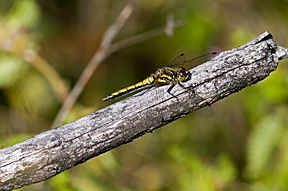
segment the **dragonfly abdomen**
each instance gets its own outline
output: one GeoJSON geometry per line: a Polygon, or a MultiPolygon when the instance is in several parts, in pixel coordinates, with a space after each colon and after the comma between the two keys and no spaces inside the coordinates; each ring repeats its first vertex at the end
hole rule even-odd
{"type": "Polygon", "coordinates": [[[116,98],[129,93],[139,90],[145,87],[146,86],[151,85],[153,84],[155,80],[154,77],[150,76],[149,77],[143,80],[142,81],[135,84],[119,90],[104,98],[103,97],[103,101],[105,101],[116,98]]]}
{"type": "Polygon", "coordinates": [[[152,74],[147,78],[135,84],[119,90],[104,98],[103,97],[103,101],[105,101],[113,99],[132,92],[142,90],[140,89],[145,89],[150,86],[159,86],[166,85],[170,84],[174,86],[174,85],[179,84],[183,82],[185,82],[191,77],[191,73],[187,70],[186,69],[181,67],[177,68],[164,67],[164,68],[159,69],[154,73],[152,74]]]}

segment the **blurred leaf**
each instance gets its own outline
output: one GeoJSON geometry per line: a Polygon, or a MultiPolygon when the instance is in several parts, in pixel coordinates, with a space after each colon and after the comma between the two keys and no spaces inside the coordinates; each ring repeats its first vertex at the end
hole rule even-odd
{"type": "Polygon", "coordinates": [[[287,76],[287,71],[282,70],[278,70],[276,71],[270,75],[268,80],[263,81],[260,85],[259,91],[263,94],[267,100],[272,103],[280,103],[286,100],[288,96],[287,85],[287,76]]]}
{"type": "Polygon", "coordinates": [[[246,175],[250,178],[256,178],[262,174],[263,174],[264,170],[267,170],[267,163],[270,158],[272,153],[279,142],[283,132],[284,128],[284,118],[283,111],[281,110],[269,116],[264,117],[259,123],[252,131],[248,138],[247,153],[247,164],[246,175]]]}
{"type": "Polygon", "coordinates": [[[117,173],[115,172],[119,171],[119,163],[113,152],[108,152],[110,153],[106,153],[100,156],[102,157],[100,159],[99,157],[99,161],[101,165],[105,170],[106,172],[117,173]]]}
{"type": "Polygon", "coordinates": [[[269,188],[263,184],[261,183],[254,183],[253,185],[252,183],[251,190],[252,191],[271,191],[271,188],[269,188]]]}
{"type": "Polygon", "coordinates": [[[244,27],[239,26],[232,34],[231,32],[231,45],[229,46],[234,47],[238,47],[238,46],[248,42],[250,40],[254,38],[255,36],[255,34],[250,33],[249,30],[244,27]]]}
{"type": "Polygon", "coordinates": [[[178,161],[180,166],[184,167],[184,171],[178,172],[177,180],[180,184],[181,190],[202,190],[200,191],[222,190],[227,187],[230,183],[232,181],[236,178],[236,173],[235,166],[229,158],[223,154],[218,156],[216,161],[218,161],[213,165],[208,163],[199,158],[198,156],[186,151],[186,150],[178,147],[174,147],[171,151],[171,155],[178,161]]]}
{"type": "Polygon", "coordinates": [[[186,13],[189,14],[184,18],[186,18],[185,22],[187,22],[184,26],[177,30],[177,33],[175,33],[175,37],[171,40],[175,40],[175,44],[181,42],[186,42],[181,46],[186,46],[182,48],[184,48],[185,52],[188,51],[192,53],[196,56],[200,54],[203,54],[203,51],[207,51],[208,48],[209,50],[209,44],[213,38],[213,29],[215,26],[214,18],[208,14],[203,17],[203,13],[200,12],[196,10],[195,11],[186,13]]]}
{"type": "Polygon", "coordinates": [[[72,187],[69,184],[69,172],[67,171],[65,171],[60,174],[59,174],[55,177],[49,180],[49,183],[53,189],[53,191],[71,191],[70,187],[72,187]]]}
{"type": "Polygon", "coordinates": [[[30,27],[36,24],[39,18],[39,9],[37,5],[34,0],[22,0],[20,1],[13,1],[15,2],[14,5],[9,13],[6,18],[7,19],[6,22],[8,22],[12,27],[13,28],[17,28],[20,26],[30,27]]]}
{"type": "Polygon", "coordinates": [[[20,59],[10,56],[2,54],[1,53],[0,62],[0,88],[6,88],[14,84],[24,72],[27,67],[20,59]]]}
{"type": "Polygon", "coordinates": [[[279,190],[286,190],[288,187],[288,143],[288,137],[287,120],[286,122],[286,127],[283,133],[283,137],[282,137],[280,145],[279,144],[277,155],[278,153],[277,159],[277,163],[276,163],[273,165],[274,169],[273,168],[273,173],[269,174],[268,180],[269,180],[275,184],[279,190]]]}
{"type": "Polygon", "coordinates": [[[214,171],[216,177],[219,175],[220,178],[218,183],[219,187],[224,187],[228,185],[229,183],[235,179],[237,174],[236,173],[236,169],[234,164],[227,156],[222,154],[218,158],[217,166],[218,164],[218,170],[216,169],[215,173],[214,171]]]}
{"type": "Polygon", "coordinates": [[[30,71],[25,77],[14,86],[6,90],[11,106],[12,105],[15,107],[20,109],[20,111],[24,111],[29,113],[29,115],[38,116],[43,114],[47,117],[49,113],[55,106],[55,98],[53,93],[50,88],[47,87],[48,85],[47,81],[39,74],[32,71],[30,71]]]}

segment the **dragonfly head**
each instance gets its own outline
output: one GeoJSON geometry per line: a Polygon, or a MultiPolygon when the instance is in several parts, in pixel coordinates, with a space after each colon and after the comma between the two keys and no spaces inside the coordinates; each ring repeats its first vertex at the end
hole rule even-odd
{"type": "Polygon", "coordinates": [[[177,80],[180,82],[184,82],[188,81],[191,77],[191,73],[189,71],[182,67],[179,67],[177,71],[177,80]]]}

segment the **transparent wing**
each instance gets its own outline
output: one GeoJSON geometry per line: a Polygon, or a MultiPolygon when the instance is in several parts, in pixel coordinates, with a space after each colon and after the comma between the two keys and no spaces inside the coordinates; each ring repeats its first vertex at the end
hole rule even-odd
{"type": "Polygon", "coordinates": [[[183,67],[189,69],[195,67],[195,66],[205,62],[211,59],[217,55],[219,53],[217,52],[209,52],[211,53],[204,54],[200,56],[192,58],[187,58],[183,53],[174,58],[169,64],[168,67],[183,67]]]}

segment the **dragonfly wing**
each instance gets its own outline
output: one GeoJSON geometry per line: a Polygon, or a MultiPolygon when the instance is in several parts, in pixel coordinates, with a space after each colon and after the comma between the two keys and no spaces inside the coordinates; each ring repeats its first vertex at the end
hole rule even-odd
{"type": "Polygon", "coordinates": [[[176,57],[172,60],[168,66],[171,67],[178,67],[191,68],[195,67],[195,66],[205,62],[209,60],[218,54],[217,52],[212,52],[208,53],[201,55],[197,57],[192,58],[188,58],[183,54],[181,54],[176,57]]]}

